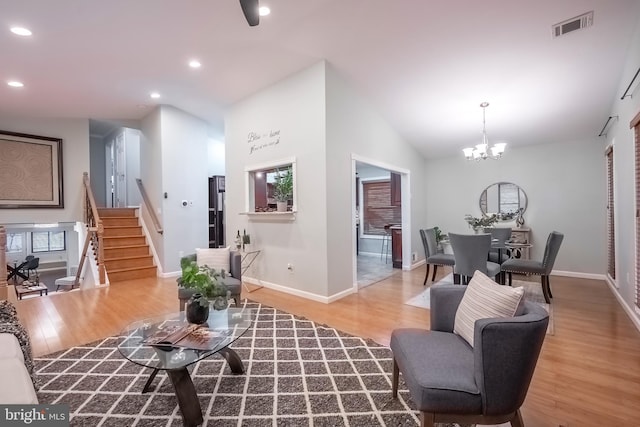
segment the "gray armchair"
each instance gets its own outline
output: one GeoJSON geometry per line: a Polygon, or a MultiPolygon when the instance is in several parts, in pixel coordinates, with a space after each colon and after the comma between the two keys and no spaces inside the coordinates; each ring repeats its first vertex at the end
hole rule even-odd
{"type": "Polygon", "coordinates": [[[553,268],[554,263],[560,248],[564,235],[554,230],[548,237],[542,262],[533,260],[511,259],[501,265],[502,272],[507,273],[510,287],[512,284],[512,273],[531,274],[540,275],[543,293],[546,301],[549,305],[550,300],[553,296],[551,292],[549,276],[553,268]]]}
{"type": "MultiPolygon", "coordinates": [[[[241,292],[242,282],[241,274],[242,270],[241,266],[242,258],[241,253],[236,251],[230,251],[230,270],[224,280],[224,282],[231,294],[237,307],[239,305],[241,292]]],[[[193,289],[186,289],[178,285],[178,295],[180,306],[180,311],[184,311],[185,304],[195,292],[193,289]]],[[[196,254],[191,254],[181,258],[181,262],[185,259],[192,261],[196,261],[196,254]]]]}
{"type": "Polygon", "coordinates": [[[423,427],[431,427],[436,423],[456,422],[461,423],[496,424],[511,422],[513,427],[524,427],[519,408],[524,402],[545,336],[548,322],[548,313],[537,304],[525,302],[515,317],[481,319],[475,322],[473,348],[461,337],[453,332],[456,311],[467,287],[447,285],[431,288],[431,330],[411,329],[397,329],[392,334],[390,347],[393,353],[392,395],[396,399],[400,372],[407,385],[412,399],[420,413],[423,427]]]}

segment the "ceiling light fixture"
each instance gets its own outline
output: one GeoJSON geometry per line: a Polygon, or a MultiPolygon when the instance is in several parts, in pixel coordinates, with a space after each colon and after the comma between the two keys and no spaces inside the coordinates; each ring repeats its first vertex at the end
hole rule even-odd
{"type": "Polygon", "coordinates": [[[462,150],[467,160],[485,160],[488,158],[495,159],[499,159],[502,155],[506,147],[506,143],[497,143],[490,147],[489,148],[488,138],[486,133],[485,112],[490,103],[483,102],[479,105],[483,110],[483,132],[482,143],[476,145],[475,148],[469,147],[462,150]]]}
{"type": "Polygon", "coordinates": [[[13,33],[20,36],[30,36],[33,34],[32,33],[29,29],[22,27],[13,27],[9,30],[13,33]]]}
{"type": "Polygon", "coordinates": [[[262,16],[266,16],[270,14],[270,8],[265,6],[261,6],[260,8],[259,6],[259,15],[262,16]]]}
{"type": "Polygon", "coordinates": [[[199,68],[201,67],[201,63],[197,60],[194,59],[194,60],[189,61],[189,66],[192,68],[199,68]]]}
{"type": "Polygon", "coordinates": [[[157,92],[152,92],[150,95],[151,98],[156,99],[160,98],[161,95],[157,92]]]}
{"type": "Polygon", "coordinates": [[[16,88],[20,88],[24,86],[25,85],[21,82],[17,81],[9,81],[7,82],[8,86],[10,86],[16,88]]]}

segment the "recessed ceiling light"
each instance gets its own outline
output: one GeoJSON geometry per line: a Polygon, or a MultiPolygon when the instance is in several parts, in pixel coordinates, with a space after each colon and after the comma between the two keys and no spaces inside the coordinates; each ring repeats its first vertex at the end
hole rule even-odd
{"type": "Polygon", "coordinates": [[[13,33],[17,35],[24,36],[30,36],[33,34],[32,33],[29,29],[22,27],[13,27],[9,30],[13,33]]]}
{"type": "Polygon", "coordinates": [[[12,87],[16,88],[20,88],[24,86],[25,85],[21,82],[17,81],[8,81],[7,84],[12,87]]]}
{"type": "Polygon", "coordinates": [[[259,15],[262,16],[266,16],[270,14],[270,8],[265,6],[261,6],[260,8],[259,6],[259,15]]]}
{"type": "Polygon", "coordinates": [[[152,92],[150,95],[151,98],[156,99],[160,98],[161,95],[157,92],[152,92]]]}
{"type": "Polygon", "coordinates": [[[201,67],[201,63],[197,60],[193,60],[189,61],[189,66],[192,68],[199,68],[201,67]]]}

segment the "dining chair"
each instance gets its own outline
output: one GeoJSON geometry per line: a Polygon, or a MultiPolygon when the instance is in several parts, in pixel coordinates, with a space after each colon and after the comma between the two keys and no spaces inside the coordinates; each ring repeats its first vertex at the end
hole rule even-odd
{"type": "Polygon", "coordinates": [[[462,278],[462,283],[465,285],[474,274],[476,270],[480,271],[490,277],[496,278],[500,273],[500,264],[488,261],[488,256],[491,245],[491,234],[478,234],[468,235],[449,233],[449,238],[453,250],[455,262],[454,273],[459,274],[462,278]]]}
{"type": "MultiPolygon", "coordinates": [[[[512,232],[512,228],[500,227],[493,227],[489,228],[484,228],[484,233],[490,233],[492,238],[492,245],[499,244],[503,245],[511,238],[512,232]]],[[[506,248],[503,249],[491,248],[489,252],[489,256],[488,260],[492,262],[500,264],[510,259],[506,248]]]]}
{"type": "Polygon", "coordinates": [[[542,288],[545,300],[549,305],[552,296],[550,285],[549,276],[553,268],[554,263],[560,248],[564,235],[558,231],[554,231],[549,234],[546,244],[542,261],[517,259],[510,259],[501,265],[501,270],[508,274],[508,282],[510,287],[512,284],[512,273],[540,275],[542,288]]]}
{"type": "Polygon", "coordinates": [[[446,254],[438,252],[437,247],[435,228],[430,228],[428,229],[421,229],[420,233],[425,253],[426,267],[426,272],[423,284],[425,287],[429,275],[430,265],[434,266],[432,278],[432,283],[435,279],[438,266],[454,266],[455,262],[454,256],[451,254],[446,254]]]}

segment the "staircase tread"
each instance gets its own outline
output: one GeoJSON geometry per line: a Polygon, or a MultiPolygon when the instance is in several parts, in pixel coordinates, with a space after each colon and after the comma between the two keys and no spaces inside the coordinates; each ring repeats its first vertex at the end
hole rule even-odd
{"type": "Polygon", "coordinates": [[[105,262],[109,261],[113,261],[124,260],[135,259],[150,258],[154,255],[148,254],[146,255],[137,255],[121,257],[113,258],[105,258],[105,262]]]}
{"type": "Polygon", "coordinates": [[[117,239],[128,238],[135,238],[146,237],[143,235],[127,235],[123,236],[103,236],[103,239],[114,239],[119,238],[117,239]]]}
{"type": "Polygon", "coordinates": [[[124,272],[137,271],[142,270],[155,269],[158,267],[154,265],[153,266],[133,267],[127,268],[111,269],[106,273],[110,274],[124,272]]]}
{"type": "Polygon", "coordinates": [[[139,228],[142,226],[138,225],[114,225],[112,226],[108,226],[104,228],[108,228],[111,229],[122,228],[139,228]]]}
{"type": "Polygon", "coordinates": [[[110,249],[117,250],[132,248],[140,248],[145,247],[143,248],[148,248],[148,245],[144,244],[140,245],[128,245],[124,246],[108,247],[103,248],[106,250],[110,249]]]}

